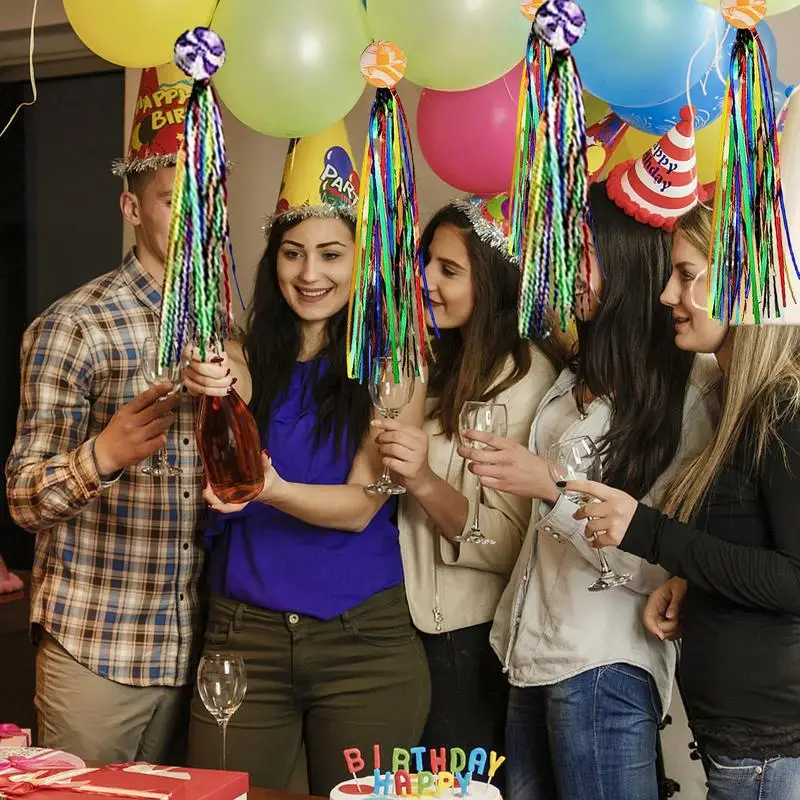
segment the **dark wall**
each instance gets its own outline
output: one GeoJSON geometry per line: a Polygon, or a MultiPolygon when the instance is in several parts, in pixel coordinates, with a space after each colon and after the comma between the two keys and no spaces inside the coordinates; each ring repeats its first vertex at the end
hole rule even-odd
{"type": "MultiPolygon", "coordinates": [[[[54,300],[119,264],[122,245],[122,226],[118,204],[121,183],[110,172],[110,162],[122,154],[124,138],[124,75],[120,72],[39,81],[39,99],[35,106],[24,109],[0,141],[0,371],[0,458],[3,464],[13,442],[19,390],[19,346],[25,327],[54,300]]],[[[4,480],[0,482],[0,550],[10,566],[22,568],[31,564],[33,537],[15,527],[8,514],[4,480]]],[[[28,84],[0,84],[0,129],[20,100],[30,96],[28,84]]]]}

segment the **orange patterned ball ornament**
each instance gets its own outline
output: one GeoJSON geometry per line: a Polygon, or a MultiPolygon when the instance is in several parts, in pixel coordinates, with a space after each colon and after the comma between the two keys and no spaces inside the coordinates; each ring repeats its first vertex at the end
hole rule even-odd
{"type": "Polygon", "coordinates": [[[726,21],[736,28],[755,28],[757,24],[763,20],[767,12],[767,0],[721,0],[721,13],[726,21]]]}
{"type": "Polygon", "coordinates": [[[390,88],[396,85],[404,76],[407,66],[407,58],[400,47],[391,42],[385,41],[374,42],[366,48],[361,57],[360,64],[361,73],[369,84],[378,88],[390,88]]]}
{"type": "Polygon", "coordinates": [[[545,0],[520,0],[520,6],[523,16],[530,21],[533,22],[534,19],[538,10],[545,0]]]}

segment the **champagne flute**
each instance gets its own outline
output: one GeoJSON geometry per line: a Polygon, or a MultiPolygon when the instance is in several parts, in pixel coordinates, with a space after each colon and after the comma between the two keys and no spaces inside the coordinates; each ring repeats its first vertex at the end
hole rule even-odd
{"type": "MultiPolygon", "coordinates": [[[[505,405],[491,402],[467,401],[459,414],[459,431],[462,444],[467,447],[477,449],[491,449],[486,444],[465,438],[464,434],[469,430],[496,434],[502,437],[507,436],[507,409],[505,405]]],[[[480,529],[480,505],[482,490],[480,479],[476,476],[477,481],[474,516],[472,524],[469,532],[455,537],[454,541],[475,544],[496,544],[495,540],[484,535],[480,529]]]]}
{"type": "MultiPolygon", "coordinates": [[[[602,460],[593,440],[587,435],[554,443],[547,451],[548,466],[551,476],[555,482],[581,480],[602,481],[602,460]]],[[[624,585],[631,580],[632,576],[627,574],[619,575],[610,568],[602,548],[597,550],[600,565],[600,574],[597,580],[588,587],[588,591],[601,591],[624,585]]],[[[563,495],[570,501],[580,504],[596,502],[592,496],[560,488],[563,495]]],[[[594,537],[596,542],[598,533],[594,537]]]]}
{"type": "MultiPolygon", "coordinates": [[[[173,393],[181,383],[182,364],[162,368],[159,355],[159,340],[155,337],[149,337],[145,340],[140,365],[142,373],[149,385],[169,383],[173,386],[173,393]]],[[[166,447],[162,447],[157,454],[153,457],[150,465],[143,468],[143,473],[154,477],[173,476],[181,474],[182,470],[178,466],[169,464],[166,457],[166,447]]]]}
{"type": "Polygon", "coordinates": [[[199,695],[206,709],[218,724],[221,737],[221,769],[226,770],[226,733],[229,720],[242,704],[247,688],[246,670],[242,658],[234,655],[216,652],[204,655],[199,662],[197,673],[197,682],[199,695]]]}
{"type": "MultiPolygon", "coordinates": [[[[413,378],[401,371],[397,377],[394,372],[392,357],[375,359],[369,386],[370,395],[374,406],[384,418],[396,419],[400,413],[411,401],[414,391],[415,382],[413,378]]],[[[407,490],[404,486],[393,481],[388,467],[384,466],[382,474],[377,482],[364,488],[368,494],[387,496],[403,494],[407,490]]]]}

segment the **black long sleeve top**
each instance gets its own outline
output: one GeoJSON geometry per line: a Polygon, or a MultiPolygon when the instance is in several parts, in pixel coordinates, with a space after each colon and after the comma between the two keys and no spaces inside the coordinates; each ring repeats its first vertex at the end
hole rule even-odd
{"type": "Polygon", "coordinates": [[[694,524],[683,524],[640,504],[620,547],[686,579],[689,586],[682,611],[682,648],[680,673],[693,729],[702,750],[732,758],[767,758],[779,756],[800,756],[800,417],[783,423],[755,473],[752,468],[753,460],[744,435],[727,466],[720,471],[694,524]]]}

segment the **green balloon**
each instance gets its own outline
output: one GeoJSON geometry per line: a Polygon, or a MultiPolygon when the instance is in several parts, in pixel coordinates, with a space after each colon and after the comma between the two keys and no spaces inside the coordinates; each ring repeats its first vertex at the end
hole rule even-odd
{"type": "Polygon", "coordinates": [[[210,27],[224,39],[227,61],[214,77],[214,84],[222,101],[239,120],[254,130],[277,137],[301,137],[326,129],[347,115],[361,96],[365,83],[360,71],[360,56],[370,41],[361,0],[221,0],[210,27]]]}
{"type": "Polygon", "coordinates": [[[531,24],[523,15],[517,0],[376,0],[367,0],[367,13],[370,31],[375,40],[390,40],[402,48],[408,60],[405,78],[423,87],[446,91],[467,90],[490,83],[506,73],[524,57],[531,24]]]}

